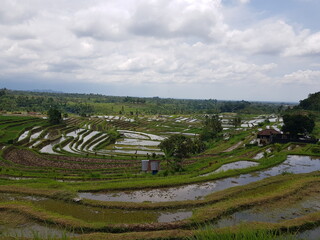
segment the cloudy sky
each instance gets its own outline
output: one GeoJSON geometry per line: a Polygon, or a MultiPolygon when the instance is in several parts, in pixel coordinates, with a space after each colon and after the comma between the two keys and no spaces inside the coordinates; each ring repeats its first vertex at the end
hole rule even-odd
{"type": "Polygon", "coordinates": [[[68,92],[99,93],[108,95],[151,96],[183,98],[211,98],[225,100],[296,101],[307,97],[309,93],[320,91],[320,0],[89,0],[1,0],[0,11],[0,87],[25,90],[46,89],[68,92]]]}

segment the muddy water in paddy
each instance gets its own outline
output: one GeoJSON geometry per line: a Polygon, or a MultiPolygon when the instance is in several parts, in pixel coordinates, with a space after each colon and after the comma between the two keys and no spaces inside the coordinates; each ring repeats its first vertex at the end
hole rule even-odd
{"type": "Polygon", "coordinates": [[[192,184],[184,186],[164,189],[141,190],[128,192],[94,193],[87,192],[79,193],[79,197],[103,201],[141,202],[147,201],[154,202],[179,201],[201,199],[207,195],[214,192],[226,189],[231,187],[243,185],[261,180],[271,176],[275,176],[283,173],[284,172],[288,172],[296,174],[301,173],[307,173],[320,170],[320,158],[314,158],[307,156],[289,156],[288,159],[279,165],[265,170],[247,174],[242,174],[236,177],[232,177],[199,184],[192,184]]]}
{"type": "Polygon", "coordinates": [[[298,233],[297,236],[298,239],[315,240],[319,240],[320,238],[320,227],[318,227],[316,228],[302,232],[303,233],[298,233]]]}

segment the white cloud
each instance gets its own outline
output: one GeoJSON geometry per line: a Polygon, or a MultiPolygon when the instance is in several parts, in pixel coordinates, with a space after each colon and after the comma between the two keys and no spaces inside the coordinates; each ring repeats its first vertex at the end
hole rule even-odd
{"type": "Polygon", "coordinates": [[[320,87],[320,80],[319,82],[320,76],[320,71],[304,70],[298,70],[298,71],[288,74],[285,75],[282,80],[283,83],[290,84],[310,85],[313,85],[316,89],[316,87],[320,87]]]}
{"type": "Polygon", "coordinates": [[[297,43],[287,49],[286,48],[285,55],[288,56],[296,56],[311,55],[315,55],[320,54],[320,32],[316,33],[311,35],[307,34],[300,39],[297,39],[297,43]]]}
{"type": "Polygon", "coordinates": [[[2,2],[1,0],[0,13],[0,24],[5,25],[9,25],[20,24],[25,22],[31,19],[35,16],[37,12],[32,6],[32,5],[25,4],[21,4],[21,2],[17,0],[3,0],[2,2]]]}
{"type": "Polygon", "coordinates": [[[276,55],[280,54],[288,47],[292,46],[298,37],[294,31],[293,27],[281,20],[275,20],[274,19],[260,22],[251,27],[244,30],[235,30],[229,31],[227,37],[226,41],[226,45],[231,48],[236,50],[245,51],[252,54],[272,54],[276,55]]]}
{"type": "Polygon", "coordinates": [[[252,0],[237,0],[242,4],[246,4],[250,2],[252,0]]]}
{"type": "Polygon", "coordinates": [[[166,38],[190,38],[208,41],[220,38],[220,34],[223,34],[226,27],[223,21],[223,17],[221,13],[221,0],[208,0],[190,1],[184,0],[170,1],[166,1],[139,1],[135,10],[130,20],[129,30],[133,35],[144,36],[166,38]]]}
{"type": "Polygon", "coordinates": [[[220,0],[152,0],[148,1],[138,0],[126,0],[112,1],[94,0],[89,2],[84,0],[56,1],[39,0],[21,1],[4,0],[0,8],[0,68],[1,76],[12,76],[16,74],[25,74],[50,81],[68,80],[76,82],[107,83],[119,82],[166,84],[178,83],[182,86],[190,83],[219,85],[227,88],[236,85],[252,86],[258,84],[262,86],[272,83],[282,84],[293,83],[317,84],[318,72],[309,70],[300,70],[316,68],[317,64],[313,60],[320,52],[320,33],[294,25],[282,17],[255,19],[255,12],[246,6],[251,4],[249,0],[238,0],[241,4],[234,3],[231,7],[220,0]],[[246,10],[238,13],[237,20],[251,13],[254,21],[240,27],[225,17],[227,8],[246,10]]]}

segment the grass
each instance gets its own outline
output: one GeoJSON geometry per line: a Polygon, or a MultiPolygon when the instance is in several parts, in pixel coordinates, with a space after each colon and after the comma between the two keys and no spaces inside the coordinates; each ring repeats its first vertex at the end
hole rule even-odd
{"type": "MultiPolygon", "coordinates": [[[[83,200],[77,203],[73,201],[77,191],[124,190],[146,189],[170,187],[205,182],[253,172],[277,165],[285,160],[288,154],[319,156],[318,145],[302,145],[290,151],[286,149],[290,144],[278,146],[269,146],[275,150],[267,157],[257,160],[258,166],[247,169],[238,169],[202,177],[198,175],[213,171],[224,164],[243,160],[252,162],[252,157],[267,148],[260,148],[255,146],[245,147],[240,146],[231,152],[222,152],[241,141],[244,145],[252,140],[252,129],[245,132],[229,131],[231,138],[227,141],[221,139],[211,144],[211,149],[201,156],[196,156],[186,160],[185,171],[177,174],[152,176],[147,174],[133,174],[138,168],[128,169],[124,167],[108,169],[99,168],[95,170],[32,167],[15,164],[0,157],[0,164],[7,164],[0,167],[1,174],[9,176],[31,176],[37,179],[27,179],[16,181],[0,180],[0,192],[7,192],[46,197],[57,203],[60,201],[80,209],[85,207],[103,209],[121,209],[127,211],[137,211],[139,223],[130,222],[127,218],[117,223],[110,221],[101,222],[93,220],[89,222],[79,218],[75,215],[67,214],[24,202],[0,203],[0,208],[26,217],[32,221],[57,227],[61,229],[74,229],[79,232],[88,232],[78,237],[61,236],[61,239],[157,239],[187,239],[191,240],[210,239],[272,239],[288,231],[293,232],[299,229],[306,229],[320,224],[320,212],[308,214],[302,217],[277,223],[250,223],[243,228],[236,226],[231,228],[215,230],[203,228],[199,226],[241,210],[251,208],[257,205],[266,207],[270,203],[279,201],[286,202],[292,196],[303,194],[303,189],[308,191],[319,183],[319,173],[301,174],[285,174],[242,186],[228,189],[208,195],[204,199],[174,202],[142,203],[103,202],[90,200],[83,200]],[[162,223],[154,223],[142,212],[181,208],[194,210],[193,216],[189,219],[168,224],[162,223]],[[81,179],[86,180],[90,178],[99,179],[99,181],[61,182],[53,180],[53,178],[74,179],[81,179]]],[[[0,135],[4,136],[6,142],[11,139],[16,139],[24,129],[42,125],[45,130],[42,135],[52,130],[62,133],[70,131],[81,125],[91,123],[91,130],[111,128],[111,124],[104,122],[100,119],[70,119],[70,125],[65,126],[49,127],[45,126],[46,121],[35,121],[28,119],[5,119],[1,119],[0,135]]],[[[112,123],[115,126],[121,128],[125,126],[150,132],[183,131],[186,123],[175,123],[173,118],[167,122],[149,122],[145,118],[137,121],[133,124],[121,125],[121,121],[112,123]]],[[[31,151],[49,162],[69,163],[72,159],[57,159],[52,155],[38,154],[37,151],[31,151]]],[[[199,125],[193,124],[187,132],[199,132],[199,125]]],[[[115,160],[130,159],[130,155],[116,156],[115,160]]],[[[89,153],[86,160],[102,158],[89,153]]],[[[90,138],[86,143],[89,147],[97,139],[90,138]]],[[[72,154],[61,151],[65,156],[80,157],[76,154],[72,154]]],[[[59,145],[64,146],[69,141],[74,141],[79,146],[79,142],[69,139],[59,145]]],[[[32,239],[42,239],[36,231],[32,239]]],[[[92,161],[90,165],[99,165],[92,161]]],[[[316,130],[320,127],[318,123],[316,130]]],[[[84,136],[90,133],[89,130],[84,136]]]]}
{"type": "Polygon", "coordinates": [[[281,231],[261,230],[257,230],[253,231],[249,229],[244,228],[240,230],[236,233],[229,231],[224,232],[218,231],[207,226],[202,230],[197,231],[195,235],[195,236],[185,238],[188,240],[276,240],[274,239],[281,240],[295,240],[297,239],[294,234],[283,234],[279,232],[281,231]]]}
{"type": "MultiPolygon", "coordinates": [[[[20,202],[4,203],[0,204],[0,209],[9,211],[13,211],[27,216],[37,221],[60,225],[74,229],[87,229],[87,231],[111,231],[115,232],[122,231],[130,231],[142,229],[157,230],[169,228],[190,228],[193,226],[220,218],[221,216],[230,214],[241,209],[252,207],[256,205],[260,205],[281,199],[285,201],[286,197],[294,194],[299,195],[302,190],[306,191],[312,187],[314,188],[319,181],[318,177],[313,176],[310,174],[301,176],[280,176],[269,181],[269,184],[261,182],[238,188],[228,189],[212,195],[205,201],[193,201],[185,202],[185,207],[193,208],[198,207],[191,219],[168,224],[161,224],[155,223],[151,225],[147,224],[138,225],[132,224],[121,225],[116,225],[105,227],[100,223],[87,223],[82,220],[76,219],[58,214],[50,213],[43,209],[20,202]],[[208,206],[200,207],[204,204],[209,204],[208,206]]],[[[56,199],[64,199],[68,201],[71,197],[67,195],[61,196],[60,192],[52,190],[51,198],[56,199]]],[[[135,206],[137,210],[147,209],[146,206],[154,207],[155,210],[160,205],[149,203],[140,203],[135,206]]],[[[94,206],[95,201],[83,201],[85,202],[72,203],[81,207],[81,204],[94,206]]],[[[46,196],[46,191],[33,190],[35,195],[46,196]]],[[[118,208],[125,208],[133,204],[131,203],[118,203],[118,208]]],[[[107,205],[103,205],[96,201],[96,207],[107,207],[107,205]]],[[[114,203],[107,203],[109,208],[117,207],[114,203]]],[[[175,202],[176,207],[182,208],[181,202],[175,202]]],[[[10,188],[2,189],[2,191],[9,192],[10,188]]],[[[25,190],[24,194],[32,194],[25,190]]],[[[23,193],[23,189],[17,192],[23,193]]]]}
{"type": "Polygon", "coordinates": [[[45,123],[43,122],[45,121],[38,119],[32,119],[31,117],[31,119],[24,121],[21,122],[1,125],[3,133],[0,140],[0,143],[13,143],[14,140],[18,139],[19,135],[23,132],[24,132],[26,128],[30,128],[34,126],[39,126],[45,123]]]}

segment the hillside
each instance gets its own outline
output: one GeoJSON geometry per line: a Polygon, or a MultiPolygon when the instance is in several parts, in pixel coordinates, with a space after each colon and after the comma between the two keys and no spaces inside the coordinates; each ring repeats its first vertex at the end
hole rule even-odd
{"type": "Polygon", "coordinates": [[[316,92],[318,93],[311,94],[305,99],[300,101],[299,107],[305,110],[307,110],[320,111],[320,92],[316,92]]]}

